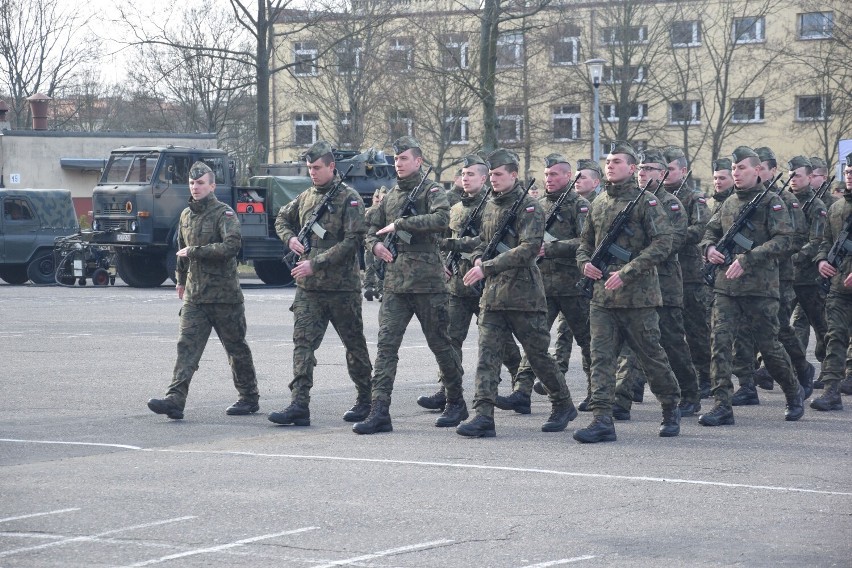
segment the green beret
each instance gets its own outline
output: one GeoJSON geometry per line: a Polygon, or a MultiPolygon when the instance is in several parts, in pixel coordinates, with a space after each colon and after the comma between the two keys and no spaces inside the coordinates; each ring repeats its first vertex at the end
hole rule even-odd
{"type": "Polygon", "coordinates": [[[191,167],[189,173],[189,178],[192,180],[196,180],[205,174],[214,174],[213,170],[205,163],[201,161],[196,161],[191,167]]]}
{"type": "Polygon", "coordinates": [[[477,154],[471,154],[463,157],[463,167],[467,168],[475,165],[484,165],[487,167],[488,164],[486,162],[482,157],[477,154]]]}
{"type": "Polygon", "coordinates": [[[827,169],[827,165],[825,161],[818,157],[812,157],[809,159],[813,168],[814,169],[827,169]]]}
{"type": "Polygon", "coordinates": [[[556,153],[551,153],[544,158],[545,165],[548,169],[559,163],[563,163],[568,165],[570,168],[570,162],[562,154],[556,153]]]}
{"type": "Polygon", "coordinates": [[[395,154],[400,154],[408,150],[415,148],[420,149],[420,143],[412,136],[402,136],[393,142],[392,146],[395,154]]]}
{"type": "Polygon", "coordinates": [[[771,160],[777,160],[776,156],[770,148],[766,147],[760,147],[755,149],[754,150],[762,163],[771,160]]]}
{"type": "Polygon", "coordinates": [[[614,141],[611,147],[610,154],[626,154],[631,156],[638,163],[638,156],[634,148],[628,142],[624,141],[614,141]]]}
{"type": "Polygon", "coordinates": [[[660,162],[666,164],[671,162],[686,157],[683,151],[680,147],[668,146],[663,151],[663,156],[666,162],[660,162]]]}
{"type": "Polygon", "coordinates": [[[812,164],[808,158],[800,155],[792,158],[788,163],[788,170],[792,171],[802,167],[806,167],[813,168],[812,164]]]}
{"type": "Polygon", "coordinates": [[[732,160],[728,158],[719,158],[715,160],[714,159],[712,167],[714,172],[723,170],[732,171],[732,160]]]}
{"type": "Polygon", "coordinates": [[[592,160],[584,159],[580,159],[577,163],[577,171],[586,169],[596,171],[600,177],[602,174],[602,170],[598,162],[592,160]]]}
{"type": "Polygon", "coordinates": [[[495,169],[498,167],[511,164],[518,165],[519,161],[518,155],[509,150],[503,148],[499,148],[488,154],[487,161],[489,165],[489,169],[495,169]]]}
{"type": "Polygon", "coordinates": [[[332,148],[329,142],[323,140],[319,140],[309,148],[309,149],[305,154],[305,159],[308,163],[312,163],[329,154],[332,154],[332,148]]]}
{"type": "Polygon", "coordinates": [[[747,146],[738,146],[732,153],[732,164],[736,164],[748,157],[761,158],[755,151],[755,150],[747,146]]]}
{"type": "Polygon", "coordinates": [[[666,159],[661,151],[653,148],[650,148],[639,154],[639,162],[645,164],[656,163],[665,166],[671,161],[666,159]]]}
{"type": "Polygon", "coordinates": [[[850,153],[845,156],[846,167],[852,167],[852,153],[850,153]]]}

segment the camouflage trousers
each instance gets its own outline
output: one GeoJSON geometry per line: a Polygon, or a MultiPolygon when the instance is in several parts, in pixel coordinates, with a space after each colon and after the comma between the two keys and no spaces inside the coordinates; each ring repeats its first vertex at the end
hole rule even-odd
{"type": "Polygon", "coordinates": [[[624,345],[629,346],[636,356],[639,364],[645,373],[651,390],[664,408],[674,408],[680,401],[680,388],[661,343],[659,317],[656,308],[605,308],[592,304],[590,308],[591,351],[591,399],[589,405],[595,415],[611,416],[616,382],[615,374],[618,357],[624,345]]]}
{"type": "Polygon", "coordinates": [[[371,390],[371,376],[372,368],[363,329],[361,296],[359,292],[308,291],[298,287],[290,310],[294,315],[293,342],[293,379],[289,384],[292,400],[301,404],[308,405],[310,401],[310,391],[313,385],[314,369],[317,363],[315,353],[321,344],[330,322],[344,346],[348,375],[355,385],[358,401],[369,402],[371,390]]]}
{"type": "MultiPolygon", "coordinates": [[[[778,339],[781,343],[789,356],[794,369],[801,370],[807,367],[807,362],[804,348],[800,342],[791,325],[791,319],[793,307],[793,303],[796,297],[791,281],[780,281],[780,298],[778,312],[778,320],[779,324],[778,333],[778,339]]],[[[762,333],[761,329],[757,328],[754,333],[762,333]]]]}
{"type": "MultiPolygon", "coordinates": [[[[570,334],[580,347],[582,355],[582,366],[588,380],[590,364],[590,336],[588,315],[589,309],[589,300],[584,296],[549,296],[547,300],[547,329],[550,330],[558,315],[564,317],[570,334]]],[[[520,367],[513,383],[513,390],[531,394],[534,381],[536,377],[526,357],[522,359],[520,367]]],[[[567,372],[571,346],[569,343],[567,356],[562,352],[563,360],[557,355],[556,360],[560,372],[563,376],[567,372]]],[[[560,349],[557,345],[557,354],[560,349]]]]}
{"type": "Polygon", "coordinates": [[[180,311],[180,332],[177,348],[177,357],[172,381],[168,388],[166,396],[172,399],[182,407],[185,405],[190,383],[205,349],[211,330],[215,330],[227,354],[232,373],[233,382],[239,394],[240,401],[257,402],[259,398],[256,376],[251,351],[245,339],[247,328],[243,303],[229,304],[214,303],[208,304],[184,303],[180,311]]]}
{"type": "Polygon", "coordinates": [[[814,329],[816,340],[814,353],[817,360],[822,361],[826,355],[825,336],[828,330],[825,312],[825,299],[821,293],[818,285],[794,285],[795,299],[791,325],[802,347],[806,351],[809,343],[811,327],[814,329]]]}
{"type": "Polygon", "coordinates": [[[540,379],[554,404],[571,403],[570,392],[565,382],[564,374],[560,371],[554,359],[548,352],[550,337],[546,314],[542,312],[485,310],[480,313],[478,329],[479,333],[478,353],[479,357],[477,366],[473,406],[477,414],[492,417],[495,400],[498,392],[499,374],[504,344],[514,336],[520,343],[535,375],[540,379]]]}
{"type": "Polygon", "coordinates": [[[716,402],[730,408],[733,394],[732,371],[732,349],[739,327],[748,326],[752,332],[750,335],[763,356],[767,369],[786,394],[794,395],[800,386],[794,375],[789,357],[778,339],[778,315],[779,301],[773,298],[749,296],[734,297],[716,293],[712,313],[711,359],[711,381],[712,391],[716,402]]]}
{"type": "Polygon", "coordinates": [[[710,373],[710,311],[713,298],[713,291],[703,283],[684,283],[683,328],[689,348],[693,364],[699,379],[709,379],[710,373]]]}
{"type": "MultiPolygon", "coordinates": [[[[555,343],[555,358],[560,369],[567,373],[569,366],[570,359],[574,338],[571,328],[564,314],[560,312],[557,318],[557,327],[555,343]]],[[[588,371],[587,374],[587,385],[588,383],[588,371]]]]}
{"type": "Polygon", "coordinates": [[[448,399],[462,398],[462,372],[461,364],[451,343],[448,331],[449,320],[448,313],[448,293],[429,293],[411,294],[386,292],[379,313],[379,326],[377,350],[372,381],[372,399],[390,403],[399,357],[399,350],[407,327],[412,317],[416,315],[428,345],[435,357],[438,364],[440,375],[448,399]]]}
{"type": "MultiPolygon", "coordinates": [[[[480,312],[479,302],[480,298],[476,296],[470,296],[462,297],[451,294],[449,298],[449,323],[448,332],[452,346],[458,357],[460,364],[462,360],[462,346],[468,335],[471,321],[474,315],[478,316],[480,312]]],[[[508,369],[513,381],[522,360],[518,346],[510,334],[504,343],[502,354],[502,364],[508,369]]]]}
{"type": "Polygon", "coordinates": [[[733,344],[732,359],[732,373],[737,377],[740,386],[754,386],[754,373],[759,364],[756,358],[756,349],[751,326],[746,324],[738,326],[733,344]]]}
{"type": "Polygon", "coordinates": [[[375,292],[381,294],[383,290],[383,280],[378,278],[375,267],[375,257],[371,250],[365,250],[364,257],[365,266],[363,284],[365,289],[371,289],[375,292]]]}
{"type": "Polygon", "coordinates": [[[825,310],[828,327],[828,331],[826,335],[826,355],[823,362],[823,380],[827,382],[843,380],[844,376],[852,376],[846,358],[849,350],[852,337],[852,294],[836,292],[832,290],[828,294],[825,304],[825,310]]]}

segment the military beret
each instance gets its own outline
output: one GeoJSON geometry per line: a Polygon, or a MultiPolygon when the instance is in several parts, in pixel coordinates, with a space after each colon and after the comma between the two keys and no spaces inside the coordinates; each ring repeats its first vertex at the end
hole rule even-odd
{"type": "Polygon", "coordinates": [[[645,164],[655,163],[660,164],[665,166],[667,164],[671,161],[666,159],[661,151],[657,149],[651,148],[641,152],[639,158],[639,162],[645,164]]]}
{"type": "Polygon", "coordinates": [[[309,149],[305,154],[305,158],[308,163],[312,163],[324,156],[332,153],[332,148],[329,142],[323,140],[319,140],[309,148],[309,149]]]}
{"type": "Polygon", "coordinates": [[[545,165],[548,169],[559,163],[564,163],[570,166],[570,162],[562,154],[556,153],[551,153],[544,158],[545,165]]]}
{"type": "Polygon", "coordinates": [[[684,157],[686,157],[682,149],[678,147],[672,146],[668,146],[663,151],[663,156],[666,162],[660,162],[666,164],[684,157]]]}
{"type": "Polygon", "coordinates": [[[196,180],[205,174],[214,174],[213,170],[204,162],[200,161],[196,161],[191,167],[189,172],[189,176],[191,180],[196,180]]]}
{"type": "Polygon", "coordinates": [[[393,142],[392,146],[395,154],[400,154],[408,150],[415,148],[420,149],[420,143],[412,136],[402,136],[393,142]]]}
{"type": "Polygon", "coordinates": [[[577,170],[582,170],[586,169],[596,171],[600,177],[602,174],[602,170],[598,162],[592,160],[584,159],[580,159],[577,163],[577,170]]]}
{"type": "Polygon", "coordinates": [[[776,156],[770,148],[766,147],[761,147],[753,149],[761,161],[762,162],[773,160],[777,160],[776,156]]]}
{"type": "Polygon", "coordinates": [[[755,151],[755,150],[747,146],[738,146],[732,153],[732,164],[736,164],[748,157],[761,158],[755,151]]]}
{"type": "Polygon", "coordinates": [[[467,168],[475,165],[483,165],[487,166],[488,165],[482,157],[477,154],[471,154],[463,157],[463,167],[467,168]]]}
{"type": "Polygon", "coordinates": [[[638,156],[634,148],[628,142],[624,141],[614,141],[611,147],[610,154],[626,154],[632,156],[634,160],[638,162],[638,156]]]}
{"type": "Polygon", "coordinates": [[[827,165],[825,161],[818,157],[809,157],[813,169],[827,169],[827,165]]]}
{"type": "Polygon", "coordinates": [[[845,156],[846,167],[852,167],[852,153],[850,153],[845,156]]]}
{"type": "Polygon", "coordinates": [[[732,160],[728,158],[719,158],[715,160],[714,159],[712,167],[714,172],[719,171],[725,170],[730,171],[732,170],[732,160]]]}
{"type": "Polygon", "coordinates": [[[511,164],[518,165],[519,161],[518,155],[509,150],[503,148],[499,148],[488,154],[487,161],[490,169],[494,169],[498,167],[511,164]]]}
{"type": "Polygon", "coordinates": [[[808,158],[800,155],[792,158],[788,163],[788,170],[792,171],[802,167],[806,167],[813,168],[812,164],[808,158]]]}

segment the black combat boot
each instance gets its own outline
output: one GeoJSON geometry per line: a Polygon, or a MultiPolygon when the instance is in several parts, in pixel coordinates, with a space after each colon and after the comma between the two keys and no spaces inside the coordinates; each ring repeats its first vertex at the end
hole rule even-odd
{"type": "Polygon", "coordinates": [[[824,391],[819,397],[812,400],[809,406],[815,410],[824,411],[843,410],[843,408],[839,382],[835,380],[824,381],[824,391]]]}
{"type": "Polygon", "coordinates": [[[840,381],[839,385],[840,393],[846,395],[852,395],[852,377],[847,376],[847,377],[840,381]]]}
{"type": "Polygon", "coordinates": [[[699,394],[701,399],[710,398],[711,396],[711,382],[708,376],[703,376],[699,378],[699,394]]]}
{"type": "Polygon", "coordinates": [[[806,400],[813,394],[813,385],[815,373],[815,367],[810,363],[806,361],[806,365],[801,369],[797,369],[797,378],[799,383],[803,389],[803,399],[806,400]]]}
{"type": "Polygon", "coordinates": [[[368,301],[373,301],[374,298],[378,296],[377,292],[375,290],[372,286],[368,286],[367,288],[366,286],[363,294],[364,298],[368,301]]]}
{"type": "Polygon", "coordinates": [[[369,400],[361,399],[359,398],[353,407],[348,410],[343,416],[343,420],[347,422],[359,422],[365,420],[369,414],[371,407],[369,400]]]}
{"type": "Polygon", "coordinates": [[[698,421],[700,425],[707,426],[735,425],[735,423],[732,408],[717,403],[715,407],[709,412],[701,415],[698,421]]]}
{"type": "Polygon", "coordinates": [[[760,402],[756,388],[754,385],[742,384],[738,390],[733,395],[731,401],[732,406],[740,406],[759,405],[760,402]]]}
{"type": "Polygon", "coordinates": [[[544,432],[559,432],[564,430],[570,421],[574,420],[578,415],[578,411],[571,401],[557,404],[552,404],[552,411],[547,421],[542,425],[541,430],[544,432]]]}
{"type": "Polygon", "coordinates": [[[495,400],[495,406],[502,410],[512,410],[520,414],[531,414],[531,404],[530,395],[526,394],[521,391],[514,391],[510,396],[506,397],[500,396],[498,395],[495,400]]]}
{"type": "Polygon", "coordinates": [[[299,403],[294,401],[285,409],[273,412],[268,415],[268,420],[277,424],[285,425],[306,426],[310,426],[310,414],[309,407],[305,404],[299,403]]]}
{"type": "Polygon", "coordinates": [[[243,400],[239,400],[225,410],[227,415],[246,415],[254,413],[259,410],[259,403],[256,401],[252,402],[243,400]]]}
{"type": "Polygon", "coordinates": [[[612,409],[612,418],[619,421],[628,421],[631,419],[631,415],[630,410],[622,407],[617,404],[613,404],[612,409]]]}
{"type": "Polygon", "coordinates": [[[371,406],[370,412],[366,419],[353,425],[353,432],[360,434],[373,434],[379,432],[391,432],[393,429],[390,415],[389,414],[389,403],[381,400],[373,400],[371,406]]]}
{"type": "Polygon", "coordinates": [[[533,386],[533,391],[540,395],[547,396],[548,394],[543,384],[540,380],[536,379],[535,380],[533,386]]]}
{"type": "Polygon", "coordinates": [[[616,434],[612,418],[608,416],[595,416],[590,424],[585,429],[576,430],[573,434],[573,438],[577,441],[583,443],[595,443],[616,440],[616,434]]]}
{"type": "Polygon", "coordinates": [[[158,414],[164,414],[171,419],[181,419],[184,417],[183,408],[171,398],[157,399],[152,398],[147,403],[148,408],[152,411],[158,414]]]}
{"type": "Polygon", "coordinates": [[[587,412],[585,411],[590,411],[589,404],[591,400],[591,396],[587,394],[586,398],[577,405],[577,409],[580,411],[587,412]]]}
{"type": "Polygon", "coordinates": [[[682,399],[678,405],[678,409],[680,410],[680,417],[691,417],[696,415],[700,412],[701,408],[700,402],[691,402],[683,400],[682,399]]]}
{"type": "Polygon", "coordinates": [[[457,434],[468,437],[496,437],[495,423],[493,417],[486,416],[477,414],[473,420],[461,424],[456,427],[457,434]]]}
{"type": "Polygon", "coordinates": [[[659,432],[659,437],[674,437],[679,435],[680,431],[680,424],[681,414],[679,406],[672,408],[663,408],[663,418],[659,432]]]}
{"type": "Polygon", "coordinates": [[[767,369],[765,367],[761,367],[754,371],[754,384],[764,390],[773,390],[774,386],[774,380],[767,369]]]}
{"type": "Polygon", "coordinates": [[[785,394],[787,402],[785,409],[785,421],[797,421],[804,415],[804,390],[801,386],[797,384],[797,390],[795,394],[791,395],[785,394]]]}
{"type": "Polygon", "coordinates": [[[458,425],[469,417],[469,413],[465,402],[463,398],[459,397],[458,399],[448,399],[444,412],[437,419],[435,423],[435,427],[454,427],[458,425]]]}
{"type": "Polygon", "coordinates": [[[435,394],[427,396],[419,396],[416,402],[420,406],[429,410],[444,410],[446,405],[446,397],[443,385],[435,394]]]}

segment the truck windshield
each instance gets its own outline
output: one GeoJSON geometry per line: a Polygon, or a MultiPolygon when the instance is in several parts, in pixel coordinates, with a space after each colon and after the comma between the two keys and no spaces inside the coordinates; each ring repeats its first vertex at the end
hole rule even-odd
{"type": "Polygon", "coordinates": [[[158,152],[147,152],[142,154],[118,154],[111,156],[101,179],[101,183],[112,184],[131,183],[136,184],[150,182],[160,155],[158,152]]]}

